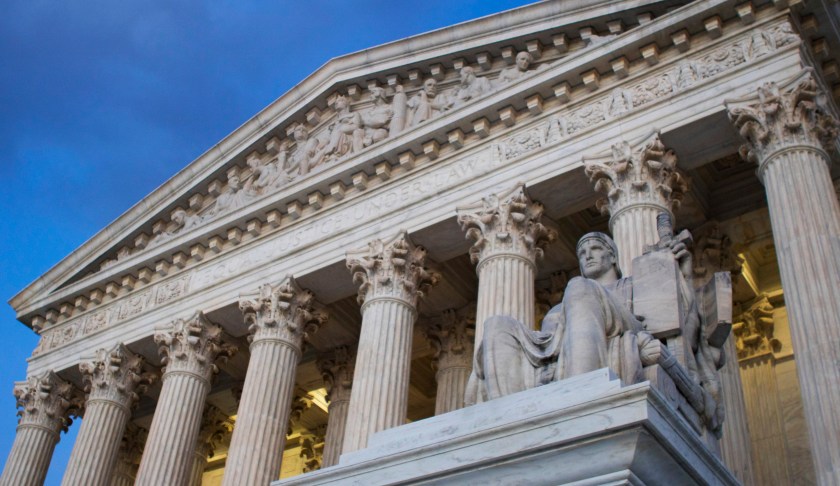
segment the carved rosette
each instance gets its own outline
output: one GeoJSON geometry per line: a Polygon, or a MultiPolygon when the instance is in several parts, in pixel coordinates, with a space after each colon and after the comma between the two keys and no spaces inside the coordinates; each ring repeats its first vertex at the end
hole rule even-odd
{"type": "Polygon", "coordinates": [[[16,383],[13,392],[18,409],[19,427],[28,426],[43,428],[54,432],[57,436],[60,431],[66,432],[72,421],[71,417],[80,416],[84,405],[84,394],[73,385],[65,381],[52,371],[48,371],[38,377],[29,377],[26,381],[16,383]]]}
{"type": "Polygon", "coordinates": [[[239,306],[249,330],[249,341],[253,342],[269,340],[287,343],[300,351],[304,339],[313,334],[326,322],[328,315],[317,307],[314,295],[310,290],[301,289],[293,277],[289,275],[277,287],[266,283],[260,287],[258,295],[250,298],[244,297],[240,299],[239,306]]]}
{"type": "Polygon", "coordinates": [[[209,321],[202,312],[198,312],[188,319],[178,319],[173,322],[170,329],[157,331],[154,335],[154,340],[158,344],[165,375],[175,373],[185,373],[195,375],[202,379],[207,381],[219,371],[214,362],[226,360],[238,351],[236,346],[223,340],[224,333],[221,327],[209,321]]]}
{"type": "Polygon", "coordinates": [[[542,258],[545,247],[556,239],[557,235],[555,231],[547,228],[540,222],[544,209],[543,204],[531,200],[526,194],[524,185],[520,184],[505,193],[488,195],[479,203],[458,208],[458,221],[467,238],[475,241],[470,250],[470,255],[473,262],[478,264],[479,268],[492,257],[504,255],[513,255],[524,258],[533,266],[536,261],[542,258]]]}
{"type": "Polygon", "coordinates": [[[120,343],[110,350],[104,349],[98,350],[95,357],[91,360],[81,362],[78,367],[82,374],[88,401],[99,400],[104,400],[116,403],[129,409],[137,403],[139,397],[157,377],[155,373],[144,371],[145,361],[143,357],[133,353],[124,344],[120,343]]]}
{"type": "Polygon", "coordinates": [[[222,445],[229,443],[234,426],[234,422],[228,415],[218,408],[212,405],[208,404],[205,408],[196,444],[196,450],[197,454],[202,454],[205,459],[211,458],[215,455],[215,451],[222,445]]]}
{"type": "MultiPolygon", "coordinates": [[[[758,174],[762,179],[765,167],[774,155],[787,148],[796,147],[807,147],[824,153],[832,149],[840,131],[840,122],[828,111],[826,95],[818,85],[813,75],[813,70],[809,67],[790,81],[781,85],[772,82],[766,83],[759,87],[756,95],[736,100],[729,100],[725,102],[730,120],[746,142],[739,151],[743,158],[759,165],[758,174]]],[[[825,161],[830,160],[825,154],[825,161]]]]}
{"type": "Polygon", "coordinates": [[[781,344],[774,336],[773,307],[765,295],[755,301],[748,309],[743,312],[738,320],[733,326],[733,333],[736,337],[736,347],[739,360],[747,359],[779,351],[781,344]]]}
{"type": "Polygon", "coordinates": [[[347,346],[342,346],[336,348],[326,355],[319,357],[316,364],[323,378],[327,392],[326,399],[330,402],[347,401],[350,399],[355,363],[355,350],[347,346]]]}
{"type": "Polygon", "coordinates": [[[678,209],[688,186],[677,168],[677,157],[674,151],[665,147],[660,138],[659,132],[655,132],[638,143],[632,145],[625,141],[612,145],[610,153],[605,156],[590,159],[584,158],[585,173],[593,184],[596,191],[604,193],[606,197],[597,201],[596,206],[603,215],[611,214],[611,223],[626,209],[639,206],[652,206],[669,214],[678,209]]]}
{"type": "Polygon", "coordinates": [[[450,309],[443,312],[440,319],[429,323],[424,329],[425,334],[435,351],[434,364],[438,370],[444,370],[455,367],[463,367],[470,368],[473,356],[475,327],[475,318],[474,305],[461,310],[450,309]]]}
{"type": "Polygon", "coordinates": [[[415,309],[420,298],[424,297],[431,288],[439,282],[440,276],[437,272],[431,271],[425,267],[427,253],[424,247],[414,245],[406,232],[402,231],[389,241],[376,239],[369,243],[367,248],[346,252],[346,266],[353,274],[353,282],[360,285],[357,300],[362,305],[378,299],[398,300],[415,309]]]}

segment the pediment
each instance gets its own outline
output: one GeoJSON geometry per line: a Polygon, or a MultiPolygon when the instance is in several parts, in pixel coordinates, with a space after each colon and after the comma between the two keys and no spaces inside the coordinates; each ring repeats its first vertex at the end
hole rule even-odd
{"type": "Polygon", "coordinates": [[[601,76],[623,77],[630,63],[650,63],[644,48],[668,38],[677,47],[676,25],[690,34],[709,30],[703,20],[716,13],[725,20],[738,16],[730,2],[720,1],[701,6],[692,4],[670,13],[666,12],[680,2],[543,2],[333,59],[189,165],[11,300],[20,320],[39,328],[54,324],[212,256],[319,210],[328,201],[338,201],[353,191],[364,190],[371,181],[387,181],[393,169],[411,170],[416,160],[437,158],[463,146],[467,140],[504,137],[522,114],[539,115],[546,100],[565,102],[574,90],[595,91],[601,76]],[[516,66],[519,53],[531,61],[527,67],[516,66]],[[462,73],[472,69],[475,78],[462,83],[462,73]]]}

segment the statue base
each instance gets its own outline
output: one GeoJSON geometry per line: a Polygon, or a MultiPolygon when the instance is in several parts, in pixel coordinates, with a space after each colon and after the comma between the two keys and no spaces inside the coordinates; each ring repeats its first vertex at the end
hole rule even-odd
{"type": "Polygon", "coordinates": [[[739,482],[724,466],[693,427],[649,382],[624,387],[610,370],[603,369],[377,433],[371,437],[368,448],[343,455],[338,465],[273,483],[274,486],[290,485],[354,484],[375,485],[404,484],[464,484],[593,485],[598,484],[627,485],[735,485],[739,482]]]}

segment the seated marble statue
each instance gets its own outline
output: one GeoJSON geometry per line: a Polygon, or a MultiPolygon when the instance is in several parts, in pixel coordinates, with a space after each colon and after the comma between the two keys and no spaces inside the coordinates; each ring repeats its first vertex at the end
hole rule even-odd
{"type": "MultiPolygon", "coordinates": [[[[617,262],[618,251],[614,241],[606,234],[594,232],[586,235],[578,242],[577,251],[582,276],[571,279],[566,289],[563,302],[551,309],[543,319],[540,331],[533,331],[524,324],[508,316],[493,316],[485,321],[482,341],[479,345],[465,399],[466,404],[482,402],[605,367],[612,368],[625,383],[635,383],[643,380],[641,367],[657,363],[661,352],[661,343],[645,330],[641,320],[632,313],[632,278],[623,278],[617,262]]],[[[673,249],[675,253],[685,251],[683,247],[673,249]]]]}

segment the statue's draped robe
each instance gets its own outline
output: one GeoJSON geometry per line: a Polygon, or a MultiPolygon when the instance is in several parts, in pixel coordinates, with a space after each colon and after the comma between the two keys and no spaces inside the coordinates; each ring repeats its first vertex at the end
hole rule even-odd
{"type": "Polygon", "coordinates": [[[507,316],[490,317],[485,323],[483,338],[476,353],[473,373],[467,388],[466,403],[477,403],[605,367],[612,368],[626,384],[641,381],[640,341],[652,339],[649,334],[642,332],[643,326],[632,314],[632,283],[629,277],[604,286],[593,280],[578,277],[569,282],[564,297],[564,302],[551,309],[542,322],[541,331],[531,330],[522,323],[507,316]]]}

